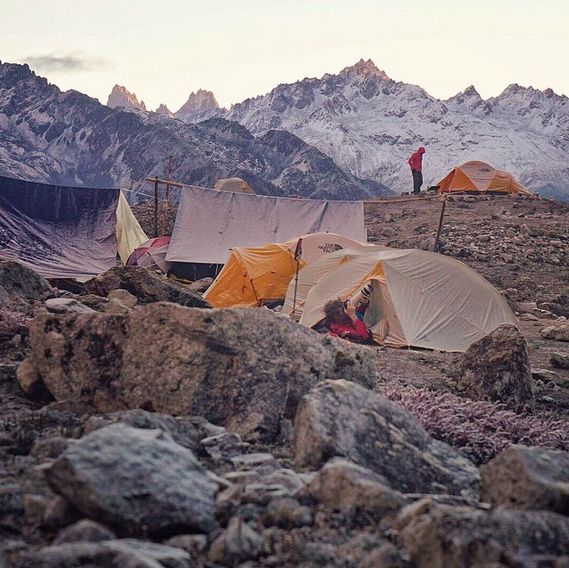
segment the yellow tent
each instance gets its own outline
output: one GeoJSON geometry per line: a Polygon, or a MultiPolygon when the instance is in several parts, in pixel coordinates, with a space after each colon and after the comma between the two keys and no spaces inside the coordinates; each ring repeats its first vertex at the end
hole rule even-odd
{"type": "Polygon", "coordinates": [[[482,161],[470,161],[452,169],[442,180],[437,183],[439,193],[482,192],[497,193],[520,194],[529,194],[529,191],[524,187],[508,172],[496,169],[492,166],[482,161]]]}
{"type": "Polygon", "coordinates": [[[224,178],[217,181],[214,186],[215,190],[232,192],[239,193],[246,193],[253,194],[255,193],[251,187],[246,181],[241,178],[237,177],[230,178],[224,178]]]}
{"type": "Polygon", "coordinates": [[[269,300],[283,300],[289,284],[294,277],[297,265],[293,255],[299,238],[302,238],[302,256],[300,262],[300,268],[313,262],[325,254],[356,246],[366,246],[359,242],[344,236],[331,233],[315,233],[290,240],[283,243],[271,243],[258,247],[231,249],[229,257],[220,273],[203,296],[213,307],[258,306],[269,300]]]}

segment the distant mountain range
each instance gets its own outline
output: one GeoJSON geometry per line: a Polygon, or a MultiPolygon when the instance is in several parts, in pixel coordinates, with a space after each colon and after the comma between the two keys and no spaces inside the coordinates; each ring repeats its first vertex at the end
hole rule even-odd
{"type": "Polygon", "coordinates": [[[424,173],[426,185],[433,185],[455,165],[471,159],[481,159],[511,172],[532,191],[569,201],[569,99],[552,91],[510,85],[499,96],[484,100],[472,86],[448,100],[438,100],[419,87],[392,80],[371,61],[362,60],[338,73],[280,85],[267,94],[243,101],[227,109],[220,108],[212,92],[201,89],[191,95],[181,108],[173,113],[163,104],[153,113],[124,87],[115,86],[106,105],[74,91],[63,93],[22,65],[0,64],[0,170],[7,175],[11,173],[46,181],[65,180],[80,184],[131,184],[149,175],[163,175],[168,155],[176,157],[174,177],[189,183],[211,185],[220,177],[240,175],[260,193],[354,199],[410,190],[411,180],[406,159],[419,146],[425,146],[424,173]]]}
{"type": "MultiPolygon", "coordinates": [[[[28,65],[0,64],[0,174],[32,180],[71,185],[139,187],[139,181],[149,176],[165,176],[168,157],[173,156],[173,178],[186,183],[212,187],[219,178],[238,176],[246,180],[258,193],[276,195],[299,195],[305,197],[333,199],[359,199],[389,194],[389,189],[377,182],[359,178],[340,169],[331,158],[289,132],[270,130],[255,138],[244,126],[223,118],[212,118],[194,125],[156,113],[146,112],[145,105],[124,89],[114,89],[110,102],[119,108],[112,108],[76,91],[63,92],[30,70],[28,65]],[[137,110],[125,110],[124,105],[128,106],[137,110]]],[[[180,111],[185,117],[206,108],[211,97],[198,93],[180,111]]]]}
{"type": "MultiPolygon", "coordinates": [[[[358,177],[372,179],[398,192],[410,190],[411,181],[406,161],[409,155],[421,145],[427,148],[424,164],[426,185],[436,184],[454,165],[473,159],[485,160],[499,168],[508,170],[534,192],[569,200],[569,98],[547,89],[543,91],[511,84],[498,96],[484,100],[472,85],[449,100],[439,100],[417,86],[392,80],[371,61],[362,60],[336,74],[326,74],[321,79],[307,78],[292,84],[279,85],[268,94],[244,101],[227,109],[209,108],[211,113],[242,124],[256,136],[275,129],[287,130],[331,157],[343,169],[358,177]]],[[[175,115],[192,123],[191,114],[186,117],[175,115]]]]}

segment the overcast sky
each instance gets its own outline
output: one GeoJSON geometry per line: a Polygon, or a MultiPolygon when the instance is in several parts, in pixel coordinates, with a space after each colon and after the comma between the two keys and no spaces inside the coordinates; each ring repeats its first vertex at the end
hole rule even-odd
{"type": "Polygon", "coordinates": [[[497,95],[512,82],[569,95],[569,0],[161,0],[48,0],[0,0],[0,61],[27,62],[38,73],[64,89],[73,88],[105,101],[114,83],[124,85],[153,109],[163,102],[176,111],[192,91],[201,88],[212,90],[224,106],[270,91],[275,85],[338,71],[362,58],[370,58],[393,79],[421,85],[433,95],[445,99],[473,83],[484,97],[497,95]]]}

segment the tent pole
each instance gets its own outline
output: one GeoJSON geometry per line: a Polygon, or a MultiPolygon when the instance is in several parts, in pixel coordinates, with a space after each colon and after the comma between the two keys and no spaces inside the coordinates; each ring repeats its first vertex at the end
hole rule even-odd
{"type": "Polygon", "coordinates": [[[300,262],[302,254],[302,238],[299,238],[295,248],[294,254],[294,258],[296,262],[295,284],[294,288],[293,303],[293,309],[291,315],[293,320],[295,319],[296,311],[297,292],[298,284],[298,279],[300,266],[300,262]]]}
{"type": "Polygon", "coordinates": [[[440,235],[442,230],[443,224],[446,205],[446,194],[443,199],[440,215],[438,227],[435,241],[434,245],[433,252],[438,252],[440,235]]]}
{"type": "Polygon", "coordinates": [[[155,177],[154,182],[154,236],[158,238],[158,177],[155,177]]]}

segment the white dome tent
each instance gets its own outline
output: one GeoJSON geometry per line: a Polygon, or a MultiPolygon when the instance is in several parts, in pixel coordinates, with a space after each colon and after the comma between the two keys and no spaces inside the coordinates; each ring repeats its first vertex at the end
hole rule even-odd
{"type": "MultiPolygon", "coordinates": [[[[473,343],[503,324],[516,324],[515,316],[500,293],[482,276],[459,261],[435,253],[411,249],[398,250],[379,247],[342,250],[325,256],[300,271],[295,312],[301,314],[300,323],[308,327],[314,326],[324,318],[323,306],[328,300],[352,298],[368,283],[372,281],[372,293],[364,321],[372,330],[382,321],[387,322],[387,335],[381,338],[382,343],[396,347],[414,347],[463,352],[473,343]]],[[[292,311],[294,288],[293,281],[287,291],[283,313],[290,315],[292,311]]]]}

